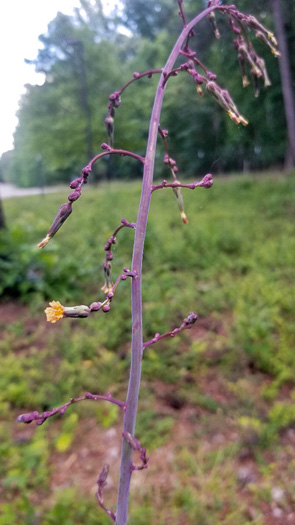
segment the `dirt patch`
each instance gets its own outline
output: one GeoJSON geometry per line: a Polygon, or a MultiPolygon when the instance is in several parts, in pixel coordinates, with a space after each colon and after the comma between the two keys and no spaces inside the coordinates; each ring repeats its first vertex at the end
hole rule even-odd
{"type": "MultiPolygon", "coordinates": [[[[196,377],[191,377],[192,390],[196,386],[201,393],[215,400],[218,406],[215,412],[180,397],[176,386],[158,380],[148,385],[154,393],[153,410],[157,413],[172,416],[174,421],[169,440],[163,446],[150,452],[149,468],[142,472],[135,472],[132,478],[132,488],[135,499],[152,493],[156,506],[169,499],[171,493],[181,484],[196,488],[210,507],[212,503],[212,486],[219,486],[223,497],[223,483],[230,481],[234,496],[245,511],[245,519],[267,525],[282,525],[295,524],[293,501],[288,487],[293,484],[290,466],[295,464],[295,432],[291,428],[280,436],[279,446],[270,450],[260,450],[256,456],[255,445],[244,442],[242,433],[237,424],[239,412],[248,409],[240,408],[238,396],[229,388],[228,380],[221,373],[216,356],[225,351],[223,347],[214,347],[217,338],[226,339],[231,320],[229,315],[223,325],[221,321],[212,317],[200,319],[186,334],[194,341],[201,339],[209,344],[203,355],[212,362],[196,377]],[[193,460],[196,464],[195,471],[191,464],[193,460]]],[[[110,472],[104,498],[108,506],[115,508],[121,449],[122,417],[120,423],[106,430],[100,427],[94,417],[81,419],[69,450],[63,453],[57,452],[52,444],[50,463],[50,494],[36,494],[36,503],[42,503],[42,498],[46,498],[46,502],[54,502],[55,492],[68,487],[75,487],[80,492],[94,496],[97,488],[97,479],[104,464],[110,464],[110,472]]],[[[34,317],[26,306],[11,302],[0,304],[0,334],[19,321],[22,323],[22,337],[15,336],[16,341],[13,347],[16,353],[29,349],[33,341],[34,347],[43,348],[47,337],[59,328],[34,317]]],[[[36,430],[35,425],[23,426],[16,425],[13,434],[14,442],[30,442],[36,430]]],[[[270,379],[261,374],[249,387],[249,399],[258,400],[262,408],[266,408],[259,396],[260,388],[270,379]]],[[[226,523],[226,517],[231,512],[230,505],[226,500],[229,489],[219,514],[220,523],[226,523]]],[[[61,420],[53,419],[47,424],[49,433],[56,436],[61,428],[61,420]]],[[[288,387],[284,387],[279,395],[289,398],[290,392],[288,387]]],[[[243,377],[241,388],[247,388],[247,378],[243,377]]],[[[142,443],[148,450],[149,443],[142,443]]],[[[134,462],[139,463],[135,454],[134,462]]]]}

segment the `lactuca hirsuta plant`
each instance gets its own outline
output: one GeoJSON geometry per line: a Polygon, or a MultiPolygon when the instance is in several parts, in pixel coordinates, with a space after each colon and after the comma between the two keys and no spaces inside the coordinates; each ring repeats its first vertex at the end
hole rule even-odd
{"type": "Polygon", "coordinates": [[[64,306],[58,301],[52,301],[45,311],[49,322],[54,323],[63,318],[70,317],[85,318],[96,312],[109,312],[118,285],[129,277],[131,281],[132,329],[131,360],[127,395],[125,401],[114,399],[110,393],[99,395],[88,393],[79,397],[72,398],[60,407],[41,413],[37,411],[19,416],[18,421],[26,423],[36,421],[37,425],[41,425],[50,417],[56,414],[63,414],[71,404],[86,400],[105,400],[117,405],[123,410],[124,416],[120,472],[117,505],[115,513],[107,508],[103,501],[103,489],[107,481],[108,465],[104,465],[98,479],[97,497],[98,503],[116,524],[123,525],[127,524],[130,481],[133,471],[147,468],[148,462],[146,450],[135,437],[135,426],[141,376],[141,368],[143,353],[149,346],[166,337],[173,337],[183,330],[191,328],[199,316],[192,312],[186,316],[180,326],[163,334],[158,333],[149,341],[143,342],[142,313],[142,263],[149,208],[153,192],[162,189],[172,188],[177,200],[182,221],[186,224],[188,220],[185,212],[182,189],[210,188],[214,182],[211,174],[205,175],[201,180],[186,184],[180,182],[178,176],[179,169],[176,162],[170,155],[167,139],[168,131],[160,125],[161,109],[165,90],[169,82],[177,75],[187,73],[194,84],[198,95],[202,96],[207,92],[226,112],[231,119],[237,124],[247,125],[247,119],[242,116],[228,91],[217,82],[217,76],[206,68],[193,49],[194,35],[194,27],[203,19],[207,18],[211,24],[216,37],[220,36],[215,15],[222,15],[226,17],[233,35],[233,41],[238,57],[244,88],[249,84],[248,75],[252,79],[255,95],[258,96],[261,80],[266,87],[270,85],[264,61],[256,52],[250,35],[254,35],[265,44],[275,56],[279,56],[276,40],[272,32],[267,29],[253,16],[242,13],[233,5],[220,5],[218,0],[208,0],[206,8],[188,23],[183,7],[183,0],[178,0],[179,13],[183,26],[182,30],[163,68],[146,71],[141,73],[135,72],[130,80],[119,90],[110,95],[105,122],[109,142],[101,144],[102,151],[96,155],[82,171],[82,175],[70,184],[71,192],[68,197],[68,202],[61,206],[45,238],[40,242],[39,247],[43,248],[56,233],[72,212],[73,203],[80,198],[83,185],[87,183],[94,164],[104,157],[110,155],[131,156],[143,165],[142,189],[136,224],[123,219],[108,240],[104,248],[106,255],[103,267],[105,281],[102,287],[105,297],[100,301],[94,301],[90,305],[64,306]],[[116,110],[120,105],[122,95],[130,84],[145,76],[150,77],[160,75],[155,95],[150,122],[146,153],[143,157],[134,152],[116,148],[114,141],[114,127],[116,110]],[[134,230],[134,242],[131,269],[125,267],[113,283],[111,272],[113,255],[112,247],[116,242],[119,231],[124,227],[134,230]],[[163,160],[172,179],[162,181],[159,185],[153,182],[155,157],[158,135],[162,140],[165,152],[163,160]],[[133,463],[133,451],[138,451],[140,460],[139,466],[133,463]]]}

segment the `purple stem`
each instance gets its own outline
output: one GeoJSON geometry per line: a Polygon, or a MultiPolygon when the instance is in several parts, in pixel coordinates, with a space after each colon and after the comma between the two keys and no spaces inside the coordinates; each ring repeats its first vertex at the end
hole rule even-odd
{"type": "MultiPolygon", "coordinates": [[[[107,150],[100,153],[94,157],[84,169],[85,170],[89,172],[90,170],[91,172],[92,167],[98,160],[104,156],[114,154],[121,156],[130,156],[143,163],[145,159],[139,155],[130,151],[121,149],[114,149],[110,147],[106,147],[107,150]]],[[[104,143],[103,146],[107,146],[104,143]]]]}
{"type": "Polygon", "coordinates": [[[159,189],[168,188],[174,188],[181,187],[194,190],[197,187],[201,187],[210,188],[213,184],[213,178],[211,174],[207,174],[201,181],[194,181],[196,182],[186,184],[176,181],[169,183],[168,184],[167,180],[163,180],[161,184],[157,185],[153,185],[151,190],[152,192],[159,189]],[[206,180],[205,179],[204,181],[205,177],[207,177],[206,180]]]}
{"type": "Polygon", "coordinates": [[[136,73],[138,72],[133,73],[133,78],[128,81],[119,91],[119,95],[121,95],[126,88],[132,83],[137,80],[144,77],[144,76],[148,76],[150,78],[155,74],[160,74],[162,73],[162,69],[156,69],[152,70],[146,71],[142,73],[136,73]]]}
{"type": "MultiPolygon", "coordinates": [[[[123,431],[134,435],[141,376],[141,370],[143,346],[142,319],[142,262],[146,229],[152,190],[155,156],[160,117],[166,83],[165,78],[172,70],[183,44],[193,27],[210,13],[216,7],[206,9],[192,20],[182,31],[167,61],[160,78],[155,96],[153,109],[150,122],[149,134],[145,159],[141,197],[136,225],[133,253],[132,266],[131,270],[138,276],[131,281],[132,329],[131,363],[124,421],[123,431]]],[[[122,445],[120,477],[117,504],[116,525],[127,525],[129,495],[132,467],[132,447],[123,437],[122,445]]]]}

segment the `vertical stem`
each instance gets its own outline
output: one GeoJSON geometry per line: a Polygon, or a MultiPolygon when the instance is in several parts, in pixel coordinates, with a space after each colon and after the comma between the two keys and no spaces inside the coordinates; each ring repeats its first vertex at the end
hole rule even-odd
{"type": "MultiPolygon", "coordinates": [[[[170,73],[179,54],[181,48],[190,31],[199,21],[215,9],[212,7],[205,10],[184,27],[167,61],[157,87],[151,119],[145,161],[141,196],[136,226],[134,245],[133,250],[132,271],[136,273],[137,277],[132,279],[131,286],[132,320],[132,338],[130,375],[126,402],[127,406],[124,419],[124,430],[134,435],[141,375],[141,367],[143,346],[142,323],[142,261],[147,222],[151,196],[151,191],[153,180],[155,157],[159,123],[165,88],[166,87],[165,76],[170,73]]],[[[122,444],[121,465],[116,517],[116,525],[127,525],[129,493],[132,469],[132,447],[122,438],[122,444]]]]}

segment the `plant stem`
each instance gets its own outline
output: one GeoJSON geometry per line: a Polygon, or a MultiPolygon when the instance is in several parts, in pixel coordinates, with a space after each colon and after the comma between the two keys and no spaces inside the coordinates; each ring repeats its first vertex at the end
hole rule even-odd
{"type": "MultiPolygon", "coordinates": [[[[127,407],[124,418],[124,431],[134,435],[141,375],[141,369],[143,346],[142,319],[142,262],[146,229],[151,198],[156,148],[161,111],[166,83],[165,78],[171,71],[183,45],[191,30],[198,22],[214,10],[214,6],[205,10],[184,27],[167,61],[160,78],[155,96],[153,109],[150,122],[149,134],[145,159],[141,197],[136,225],[133,253],[132,266],[131,270],[138,276],[131,281],[132,321],[132,332],[131,363],[129,381],[126,403],[127,407]]],[[[132,448],[123,437],[122,446],[120,476],[117,505],[116,520],[117,525],[127,525],[129,493],[132,469],[132,448]]]]}

